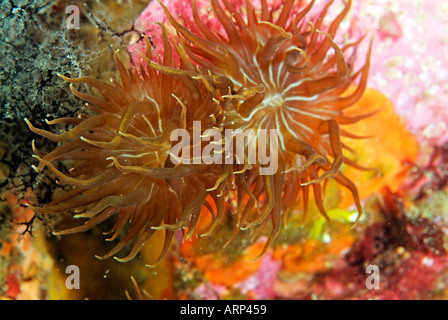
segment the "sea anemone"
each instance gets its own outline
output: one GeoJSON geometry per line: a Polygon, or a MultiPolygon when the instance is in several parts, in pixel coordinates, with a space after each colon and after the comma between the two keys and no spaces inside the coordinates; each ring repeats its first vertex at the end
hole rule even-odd
{"type": "MultiPolygon", "coordinates": [[[[232,239],[239,231],[257,226],[261,229],[270,219],[272,223],[272,230],[263,253],[279,233],[282,215],[297,205],[297,197],[302,192],[304,216],[308,208],[309,187],[313,189],[315,202],[320,212],[329,220],[324,208],[321,183],[331,177],[351,191],[358,211],[358,220],[362,213],[362,208],[356,187],[339,169],[343,163],[354,166],[359,166],[343,156],[343,149],[349,149],[341,140],[341,136],[360,138],[339,127],[367,118],[369,114],[347,116],[343,112],[360,99],[366,87],[370,61],[371,43],[364,66],[359,71],[354,71],[357,46],[363,38],[340,47],[333,40],[341,22],[350,10],[351,0],[347,1],[344,8],[329,26],[323,32],[325,18],[333,1],[329,1],[315,21],[308,21],[306,17],[314,4],[314,0],[293,16],[294,0],[286,0],[282,6],[269,8],[266,0],[261,0],[261,12],[257,14],[251,2],[247,0],[245,7],[237,9],[227,0],[222,0],[223,6],[216,0],[211,0],[213,11],[225,31],[221,33],[207,29],[199,17],[197,3],[193,0],[193,17],[200,34],[196,34],[177,22],[162,3],[169,21],[179,34],[188,55],[201,69],[204,74],[218,75],[230,80],[233,85],[222,97],[232,100],[224,108],[224,128],[254,130],[257,136],[261,129],[278,131],[279,144],[278,153],[278,170],[275,174],[260,175],[257,170],[263,165],[259,162],[253,166],[247,166],[237,174],[238,221],[232,239]]],[[[225,170],[225,176],[232,170],[225,170]]]]}
{"type": "MultiPolygon", "coordinates": [[[[214,186],[216,180],[221,174],[221,167],[201,165],[173,165],[170,155],[173,143],[170,138],[172,132],[177,129],[192,131],[193,119],[202,119],[201,126],[204,130],[221,125],[222,103],[215,98],[216,90],[207,83],[207,79],[195,80],[190,76],[192,65],[185,59],[179,67],[174,65],[171,46],[165,28],[161,25],[165,46],[163,64],[137,68],[127,71],[115,52],[115,61],[121,77],[121,84],[113,79],[113,85],[87,76],[75,79],[60,76],[71,84],[70,88],[75,95],[84,100],[95,115],[87,114],[74,118],[64,118],[46,122],[50,124],[72,124],[74,128],[62,134],[55,134],[36,128],[25,118],[30,130],[53,141],[62,142],[55,150],[45,155],[38,151],[33,144],[34,157],[40,162],[33,168],[39,172],[46,166],[62,183],[74,187],[70,191],[43,207],[30,206],[38,213],[49,214],[72,212],[75,218],[88,218],[83,225],[54,233],[60,235],[86,231],[109,218],[116,216],[114,227],[107,233],[109,242],[119,237],[119,243],[108,253],[97,258],[105,259],[114,255],[133,240],[132,248],[126,257],[116,259],[123,262],[131,260],[143,245],[161,225],[166,225],[165,243],[158,261],[166,254],[175,230],[188,226],[189,234],[193,233],[203,204],[212,207],[209,201],[214,201],[218,210],[216,218],[223,217],[224,199],[215,192],[206,191],[214,186]],[[103,98],[82,93],[74,89],[73,84],[86,83],[97,89],[103,98]],[[63,173],[54,166],[52,161],[70,161],[68,173],[63,173]]],[[[151,45],[146,38],[146,53],[141,55],[148,60],[152,59],[151,45]]]]}
{"type": "MultiPolygon", "coordinates": [[[[343,149],[350,149],[341,142],[341,136],[358,137],[339,127],[361,120],[370,114],[347,117],[343,111],[360,99],[366,87],[370,58],[370,48],[363,68],[354,72],[356,48],[363,38],[340,48],[333,39],[341,22],[349,11],[351,0],[324,32],[324,19],[333,1],[328,3],[313,23],[305,18],[314,4],[314,0],[300,10],[294,10],[295,0],[286,0],[282,7],[269,8],[265,0],[261,0],[261,12],[257,14],[249,0],[243,9],[235,9],[228,0],[222,0],[224,7],[215,0],[211,0],[212,9],[226,34],[208,30],[199,17],[196,1],[193,2],[193,18],[201,34],[195,34],[176,21],[162,4],[168,19],[177,32],[170,37],[165,26],[160,23],[164,48],[163,58],[154,63],[150,42],[146,38],[146,51],[139,66],[128,72],[115,54],[115,58],[122,83],[114,81],[113,85],[88,77],[73,79],[61,76],[70,83],[72,92],[85,101],[96,114],[50,121],[49,124],[74,124],[74,129],[58,135],[36,128],[26,119],[31,130],[51,140],[64,143],[45,156],[32,146],[40,163],[35,169],[39,172],[46,165],[61,182],[73,186],[71,191],[43,207],[31,207],[44,215],[70,211],[78,218],[88,218],[84,225],[55,233],[64,234],[85,231],[107,219],[117,216],[109,241],[122,237],[118,244],[101,259],[113,256],[129,242],[134,241],[130,253],[118,261],[130,261],[156,230],[165,230],[165,242],[157,262],[166,254],[175,230],[188,229],[187,237],[195,231],[202,208],[206,207],[213,217],[213,221],[205,235],[210,235],[225,213],[233,211],[237,217],[235,228],[227,243],[234,239],[240,230],[257,230],[254,237],[258,236],[265,225],[271,220],[272,228],[261,257],[279,233],[282,217],[297,206],[298,198],[302,193],[304,216],[306,214],[311,186],[318,210],[329,220],[323,205],[322,183],[331,177],[351,191],[360,217],[362,208],[355,184],[339,171],[342,164],[357,165],[343,156],[343,149]],[[195,164],[178,163],[179,153],[173,153],[172,133],[179,128],[194,133],[195,121],[199,121],[201,138],[209,137],[208,129],[241,131],[252,130],[255,134],[242,144],[246,156],[238,158],[233,151],[242,147],[237,145],[221,154],[221,163],[192,162],[195,164]],[[275,130],[278,134],[278,142],[266,137],[263,143],[278,155],[277,171],[262,175],[268,164],[258,161],[251,163],[247,156],[253,138],[260,144],[264,134],[262,130],[275,130]],[[73,88],[73,83],[85,83],[96,88],[104,98],[99,98],[79,92],[73,88]],[[69,160],[74,166],[65,174],[58,170],[51,162],[69,160]],[[180,58],[174,63],[173,52],[180,58]],[[226,205],[225,199],[235,199],[226,205]]],[[[223,136],[213,141],[214,145],[227,146],[229,137],[223,136]]],[[[204,139],[198,142],[200,151],[204,151],[204,139]]]]}

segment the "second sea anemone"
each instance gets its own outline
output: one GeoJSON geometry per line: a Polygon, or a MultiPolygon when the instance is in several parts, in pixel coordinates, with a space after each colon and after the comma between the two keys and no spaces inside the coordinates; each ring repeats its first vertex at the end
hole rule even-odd
{"type": "MultiPolygon", "coordinates": [[[[228,0],[222,0],[222,5],[216,0],[210,0],[213,11],[224,32],[213,32],[201,21],[197,4],[193,1],[193,18],[199,33],[194,33],[178,22],[162,4],[169,21],[178,33],[188,55],[201,69],[202,74],[218,75],[231,81],[232,85],[222,96],[232,101],[224,108],[225,128],[256,131],[256,137],[261,130],[277,130],[279,140],[277,173],[259,176],[258,171],[261,163],[237,171],[238,220],[233,237],[242,229],[261,228],[270,220],[273,227],[264,250],[270,245],[280,231],[281,219],[287,212],[297,206],[297,198],[302,193],[304,216],[307,212],[309,193],[311,187],[318,210],[330,221],[323,205],[322,183],[331,177],[351,191],[360,217],[362,209],[356,185],[339,171],[342,163],[360,167],[343,156],[343,149],[350,149],[341,140],[341,136],[358,138],[341,127],[366,118],[369,114],[346,116],[343,111],[360,100],[367,83],[371,50],[368,51],[365,64],[360,70],[354,70],[357,46],[363,38],[340,47],[333,41],[340,24],[349,11],[352,1],[347,1],[344,8],[326,28],[324,22],[333,1],[329,1],[314,21],[307,20],[307,16],[316,1],[311,1],[295,14],[297,2],[293,0],[286,0],[282,6],[269,8],[266,0],[261,0],[261,12],[257,12],[250,1],[245,1],[245,6],[236,9],[228,0]]],[[[223,184],[226,179],[233,167],[224,173],[223,184]]]]}

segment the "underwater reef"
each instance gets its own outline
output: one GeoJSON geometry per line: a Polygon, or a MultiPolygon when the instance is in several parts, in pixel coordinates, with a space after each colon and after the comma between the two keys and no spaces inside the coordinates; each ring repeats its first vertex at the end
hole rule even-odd
{"type": "Polygon", "coordinates": [[[446,99],[448,88],[447,46],[444,39],[448,7],[441,1],[277,0],[111,1],[23,1],[0,3],[2,66],[0,138],[0,296],[4,299],[151,299],[211,300],[216,299],[370,299],[389,300],[446,299],[448,276],[447,238],[448,182],[448,148],[446,99]]]}

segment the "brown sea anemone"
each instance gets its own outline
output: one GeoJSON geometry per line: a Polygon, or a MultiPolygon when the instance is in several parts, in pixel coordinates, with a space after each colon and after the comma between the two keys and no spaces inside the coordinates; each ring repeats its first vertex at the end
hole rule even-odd
{"type": "MultiPolygon", "coordinates": [[[[269,8],[265,0],[261,0],[261,12],[257,13],[248,0],[244,8],[236,9],[226,0],[222,0],[223,6],[216,0],[211,0],[213,11],[225,30],[225,35],[208,30],[200,20],[195,0],[193,4],[193,17],[201,34],[195,34],[176,21],[164,6],[167,17],[177,32],[170,38],[165,27],[161,25],[164,52],[163,59],[153,60],[150,43],[146,39],[146,53],[142,55],[142,65],[127,72],[116,54],[115,58],[122,84],[115,81],[111,84],[88,77],[74,79],[62,77],[71,84],[72,93],[84,100],[96,114],[50,121],[49,124],[72,124],[75,128],[59,135],[35,128],[27,119],[30,130],[51,140],[64,143],[45,156],[33,148],[40,165],[34,168],[39,172],[46,166],[63,183],[73,187],[71,191],[43,207],[32,207],[38,212],[45,214],[71,212],[78,218],[88,219],[83,225],[56,233],[63,234],[85,231],[110,218],[116,218],[109,240],[120,239],[117,245],[102,258],[110,258],[132,241],[132,247],[127,256],[116,260],[128,261],[136,255],[143,244],[158,230],[165,230],[165,242],[158,260],[166,254],[175,230],[188,229],[188,237],[195,231],[202,208],[206,207],[213,216],[212,224],[204,235],[210,235],[225,213],[233,210],[237,217],[235,230],[228,240],[233,239],[241,229],[261,230],[270,220],[272,228],[262,255],[279,233],[282,218],[298,204],[298,197],[302,195],[305,216],[311,187],[318,210],[329,220],[323,205],[322,183],[332,178],[351,191],[360,217],[362,208],[356,187],[339,169],[343,163],[358,166],[344,157],[341,136],[357,137],[339,127],[361,120],[369,115],[346,116],[343,111],[354,104],[362,95],[367,83],[370,55],[369,49],[364,67],[357,71],[353,71],[357,46],[362,40],[339,47],[333,39],[351,4],[349,0],[344,9],[324,31],[324,19],[333,1],[329,2],[315,21],[308,21],[307,16],[314,4],[314,0],[293,15],[294,0],[286,0],[281,8],[269,8]],[[260,174],[260,169],[267,166],[263,162],[251,163],[232,154],[229,163],[225,152],[221,164],[200,162],[196,164],[174,163],[172,133],[179,128],[194,131],[194,121],[201,121],[201,137],[207,136],[206,130],[254,130],[256,139],[263,135],[261,129],[278,131],[278,170],[271,174],[260,174]],[[97,89],[103,98],[84,94],[72,88],[74,83],[85,83],[97,89]],[[51,161],[70,161],[68,173],[60,172],[51,161]],[[180,62],[173,62],[173,46],[180,62]],[[346,94],[352,85],[356,87],[351,94],[346,94]],[[225,199],[234,199],[226,206],[225,199]]],[[[228,138],[223,136],[215,144],[226,145],[228,138]]],[[[250,143],[247,139],[243,146],[247,154],[250,143]]],[[[267,145],[275,144],[267,138],[267,145]]],[[[204,150],[203,140],[199,149],[204,150]]]]}
{"type": "MultiPolygon", "coordinates": [[[[166,229],[165,242],[161,254],[156,263],[166,254],[175,230],[187,227],[190,235],[194,232],[202,206],[213,207],[208,201],[213,201],[217,211],[214,219],[220,219],[224,213],[224,198],[219,196],[217,192],[209,192],[222,172],[220,167],[201,164],[175,165],[170,161],[170,154],[173,143],[170,138],[171,133],[178,128],[192,131],[193,120],[200,119],[203,130],[222,126],[222,106],[215,89],[207,83],[207,76],[197,80],[191,77],[193,65],[184,58],[178,67],[173,61],[172,47],[165,29],[161,24],[165,46],[163,63],[127,71],[115,53],[116,64],[121,77],[121,84],[114,80],[113,85],[87,76],[75,79],[60,76],[72,84],[70,88],[75,95],[86,101],[88,106],[95,114],[86,114],[76,118],[64,118],[46,122],[50,124],[68,124],[76,126],[65,133],[55,134],[36,128],[25,118],[30,130],[53,141],[63,142],[53,151],[45,155],[32,146],[40,165],[33,167],[39,172],[46,166],[58,178],[60,183],[72,186],[72,190],[43,207],[30,206],[38,213],[51,214],[70,212],[77,218],[86,218],[85,223],[74,228],[54,233],[60,235],[86,231],[107,219],[116,219],[113,228],[107,233],[109,241],[121,239],[112,250],[99,258],[104,259],[114,255],[132,241],[132,247],[126,257],[116,259],[123,262],[135,257],[142,245],[159,229],[166,229]],[[73,84],[83,84],[91,85],[98,90],[102,98],[82,93],[74,89],[73,84]],[[68,161],[69,170],[66,174],[57,169],[52,161],[68,161]]],[[[152,60],[151,46],[147,38],[145,59],[152,60]]],[[[187,57],[178,51],[179,56],[187,57]]]]}
{"type": "MultiPolygon", "coordinates": [[[[324,208],[321,183],[332,178],[351,191],[360,217],[362,208],[356,187],[339,169],[343,163],[358,166],[343,156],[343,148],[349,149],[341,141],[341,136],[358,138],[341,127],[370,116],[366,114],[352,117],[344,115],[344,111],[360,99],[366,87],[371,53],[370,48],[364,66],[358,71],[353,71],[357,46],[363,39],[339,47],[333,40],[341,22],[350,10],[351,0],[347,1],[344,8],[328,27],[324,27],[324,20],[333,2],[329,1],[315,21],[308,21],[307,15],[314,5],[314,0],[293,15],[295,0],[286,0],[282,6],[269,8],[266,0],[261,0],[261,12],[257,14],[251,2],[247,0],[243,8],[234,8],[228,0],[222,0],[222,5],[216,0],[211,0],[212,10],[224,29],[222,33],[207,29],[199,16],[196,0],[193,4],[193,18],[200,33],[196,34],[177,22],[162,4],[169,21],[178,33],[190,59],[199,66],[204,74],[218,75],[229,79],[233,85],[222,97],[232,100],[224,109],[224,128],[247,130],[251,129],[258,133],[262,129],[278,130],[279,148],[277,173],[262,176],[258,174],[260,163],[237,172],[238,221],[233,237],[241,229],[260,228],[270,220],[272,224],[272,230],[267,242],[265,250],[279,233],[282,215],[297,205],[297,197],[302,192],[304,215],[308,208],[309,187],[313,190],[315,202],[320,212],[329,220],[324,208]],[[353,93],[347,94],[351,86],[357,86],[353,93]]],[[[224,175],[230,173],[231,169],[225,171],[224,175]]]]}

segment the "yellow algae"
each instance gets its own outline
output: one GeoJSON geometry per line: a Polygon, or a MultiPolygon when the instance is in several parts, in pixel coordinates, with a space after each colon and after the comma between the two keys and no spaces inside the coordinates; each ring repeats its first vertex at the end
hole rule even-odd
{"type": "MultiPolygon", "coordinates": [[[[328,216],[334,226],[334,222],[338,222],[344,224],[349,225],[353,224],[356,220],[357,216],[357,211],[350,211],[338,208],[334,208],[327,211],[328,216]]],[[[323,241],[327,241],[324,237],[328,229],[328,225],[327,221],[324,217],[320,215],[316,215],[316,220],[310,224],[310,231],[307,236],[308,239],[311,239],[323,241]]]]}
{"type": "Polygon", "coordinates": [[[299,273],[297,272],[312,273],[323,272],[334,266],[334,261],[342,257],[344,252],[353,244],[355,239],[350,233],[344,234],[342,232],[337,236],[335,236],[333,240],[328,243],[322,243],[321,241],[313,239],[307,239],[304,243],[292,244],[285,247],[278,246],[274,251],[274,258],[282,260],[283,265],[283,269],[290,272],[299,273]]]}
{"type": "MultiPolygon", "coordinates": [[[[369,113],[377,110],[381,110],[370,117],[368,121],[362,121],[343,127],[348,131],[359,136],[371,136],[366,139],[356,139],[344,138],[343,142],[355,151],[355,155],[346,151],[344,155],[362,166],[373,170],[362,171],[346,165],[342,170],[356,185],[362,199],[379,192],[386,186],[393,191],[397,190],[402,183],[408,168],[406,163],[415,161],[419,152],[419,147],[416,138],[407,130],[405,122],[395,111],[392,101],[376,89],[367,89],[360,100],[348,110],[349,114],[369,113]]],[[[340,208],[346,208],[353,202],[350,194],[347,190],[341,189],[341,200],[339,204],[340,208]]]]}

